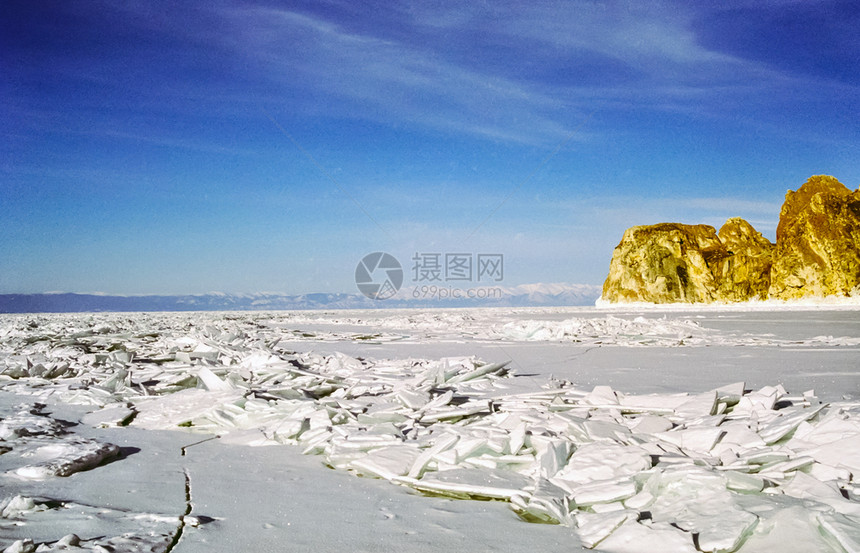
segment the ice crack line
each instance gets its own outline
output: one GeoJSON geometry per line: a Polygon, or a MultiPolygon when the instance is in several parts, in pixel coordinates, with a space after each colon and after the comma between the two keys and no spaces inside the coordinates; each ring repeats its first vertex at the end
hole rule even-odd
{"type": "MultiPolygon", "coordinates": [[[[179,516],[179,524],[176,532],[171,542],[165,550],[165,553],[171,553],[182,538],[186,524],[190,522],[195,527],[198,523],[196,518],[192,517],[188,519],[192,511],[192,501],[191,480],[188,468],[183,468],[184,479],[186,508],[183,514],[179,516]]],[[[181,447],[181,456],[186,456],[188,448],[212,440],[220,438],[220,435],[216,435],[181,447]]]]}
{"type": "MultiPolygon", "coordinates": [[[[179,524],[176,532],[171,542],[165,550],[165,553],[171,553],[181,539],[186,525],[186,518],[192,513],[192,504],[191,481],[189,472],[187,468],[183,468],[184,477],[185,495],[186,507],[184,513],[179,516],[179,524]]],[[[182,448],[182,454],[184,457],[185,453],[184,448],[182,448]]]]}

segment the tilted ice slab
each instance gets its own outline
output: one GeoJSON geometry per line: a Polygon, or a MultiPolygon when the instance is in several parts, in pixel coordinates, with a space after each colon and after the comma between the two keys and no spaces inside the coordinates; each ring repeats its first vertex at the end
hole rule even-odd
{"type": "Polygon", "coordinates": [[[25,404],[20,405],[17,411],[0,418],[0,446],[5,454],[0,465],[5,470],[2,474],[19,478],[40,480],[55,476],[65,477],[80,471],[91,469],[119,454],[119,447],[113,444],[77,437],[67,431],[69,424],[54,418],[44,411],[44,404],[25,404]]]}
{"type": "Polygon", "coordinates": [[[15,470],[15,474],[23,478],[32,479],[43,479],[53,476],[68,476],[76,472],[92,469],[109,459],[115,457],[119,454],[119,448],[113,444],[106,444],[90,439],[56,439],[35,447],[28,443],[29,450],[22,454],[27,456],[29,463],[15,470]]]}
{"type": "Polygon", "coordinates": [[[860,405],[847,403],[821,404],[811,392],[791,396],[779,386],[750,391],[739,383],[700,394],[628,395],[604,386],[581,389],[566,381],[515,377],[505,366],[469,358],[370,360],[343,355],[295,354],[278,345],[282,336],[270,328],[260,329],[256,318],[213,319],[182,331],[147,328],[147,324],[189,324],[187,319],[144,318],[138,323],[122,320],[70,331],[17,327],[4,338],[7,372],[3,388],[21,393],[50,393],[61,399],[99,407],[90,417],[94,424],[128,424],[149,428],[183,428],[218,435],[221,440],[250,445],[291,444],[322,457],[331,467],[380,478],[430,494],[507,501],[522,519],[576,526],[585,545],[607,551],[760,551],[781,538],[776,535],[790,527],[806,550],[850,551],[858,541],[857,478],[860,436],[860,405]]]}

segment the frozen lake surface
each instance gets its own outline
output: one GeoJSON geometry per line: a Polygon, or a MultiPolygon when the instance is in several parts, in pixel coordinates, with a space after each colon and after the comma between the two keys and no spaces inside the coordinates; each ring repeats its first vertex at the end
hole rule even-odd
{"type": "Polygon", "coordinates": [[[859,551],[860,543],[860,309],[849,307],[779,309],[747,306],[703,309],[575,308],[226,313],[7,315],[0,319],[0,546],[11,551],[93,550],[136,551],[286,550],[311,551],[578,551],[859,551]]]}

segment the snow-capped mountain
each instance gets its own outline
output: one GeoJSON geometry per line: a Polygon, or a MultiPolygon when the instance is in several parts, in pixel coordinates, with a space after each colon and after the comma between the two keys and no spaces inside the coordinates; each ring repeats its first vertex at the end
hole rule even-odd
{"type": "Polygon", "coordinates": [[[0,313],[115,311],[218,311],[340,309],[363,309],[425,307],[565,306],[593,305],[601,291],[600,285],[552,283],[548,284],[527,284],[509,287],[480,287],[467,289],[439,286],[434,288],[418,286],[402,288],[393,298],[385,300],[372,300],[360,294],[332,293],[318,293],[295,295],[274,293],[232,294],[220,292],[192,295],[142,295],[126,296],[97,294],[55,293],[35,294],[0,294],[0,313]]]}

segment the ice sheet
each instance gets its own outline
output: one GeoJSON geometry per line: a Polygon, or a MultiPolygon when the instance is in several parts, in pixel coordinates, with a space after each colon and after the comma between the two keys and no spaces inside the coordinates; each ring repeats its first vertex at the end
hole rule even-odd
{"type": "MultiPolygon", "coordinates": [[[[627,378],[630,388],[547,375],[539,369],[529,375],[528,344],[539,342],[564,355],[564,344],[635,358],[670,351],[700,355],[735,348],[754,363],[761,348],[793,348],[819,356],[837,350],[850,356],[860,341],[849,335],[779,336],[700,321],[697,315],[660,316],[551,311],[514,313],[472,310],[411,315],[273,314],[188,314],[21,316],[0,319],[0,385],[5,393],[34,398],[28,406],[3,412],[0,432],[9,514],[14,517],[48,516],[51,498],[22,494],[26,478],[39,477],[47,486],[66,471],[94,469],[120,452],[116,446],[70,433],[62,422],[39,414],[36,401],[55,400],[90,406],[84,420],[92,426],[193,432],[182,452],[229,443],[250,446],[287,444],[320,456],[329,467],[379,478],[429,495],[506,501],[526,521],[558,523],[581,535],[583,544],[610,551],[687,551],[745,551],[750,543],[769,543],[773,534],[797,520],[802,536],[822,536],[815,546],[836,552],[857,542],[850,528],[856,514],[856,444],[860,442],[860,406],[852,400],[854,389],[839,390],[819,381],[791,391],[777,381],[750,390],[730,376],[707,388],[654,390],[646,373],[627,378]],[[451,352],[441,356],[370,356],[365,352],[426,351],[427,346],[451,352]],[[831,399],[822,403],[809,388],[824,390],[831,399]],[[454,352],[471,348],[483,357],[454,352]],[[292,348],[299,342],[319,349],[292,348]]],[[[159,514],[168,526],[160,540],[186,525],[184,514],[159,514]]],[[[51,547],[68,534],[33,538],[51,547]]],[[[76,533],[87,545],[95,536],[76,533]]]]}

